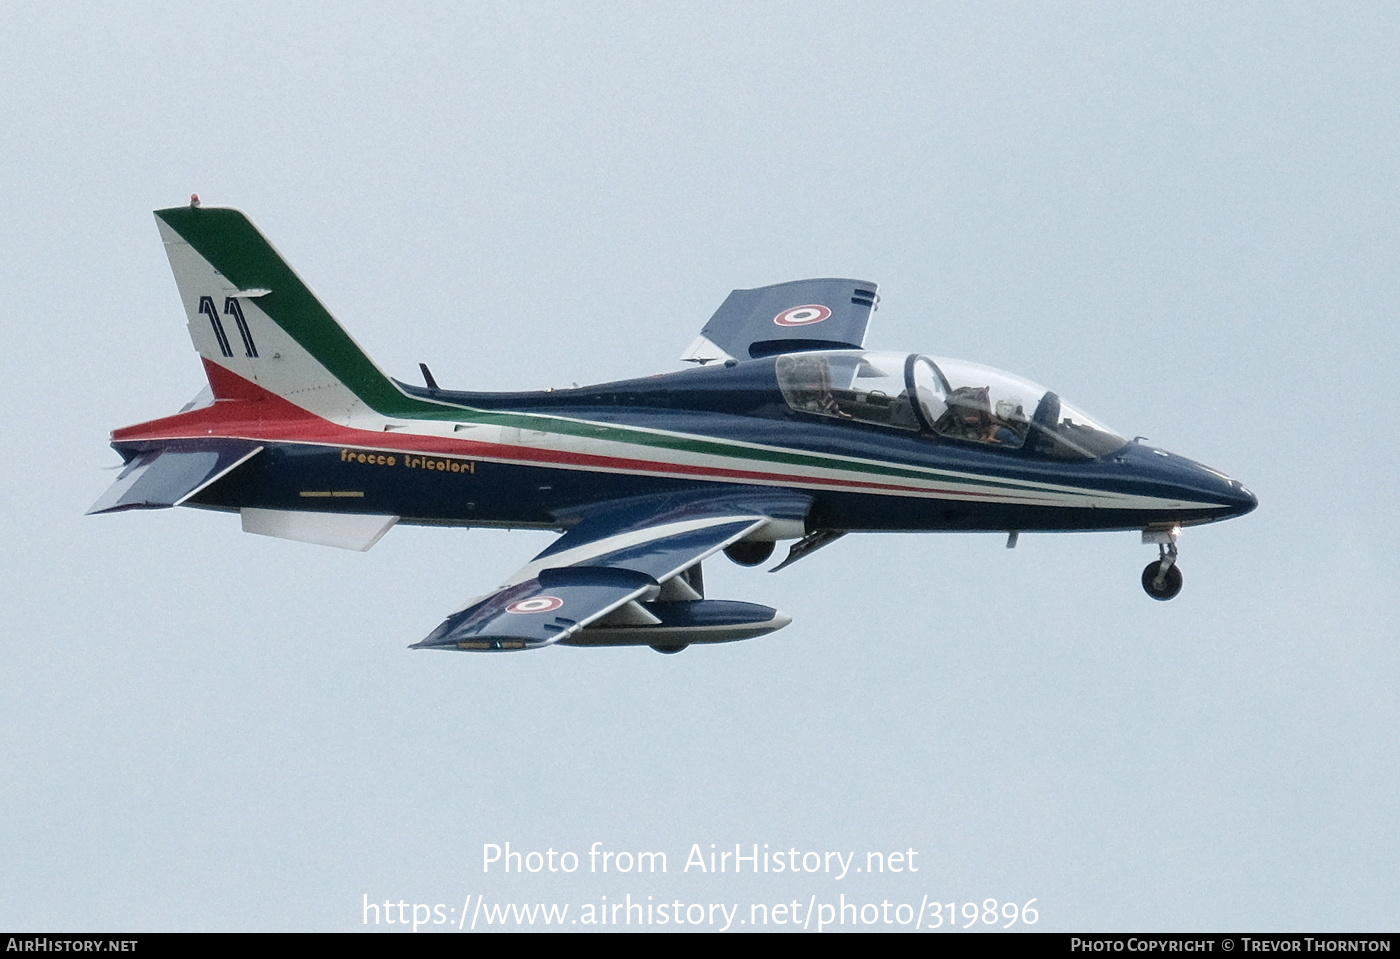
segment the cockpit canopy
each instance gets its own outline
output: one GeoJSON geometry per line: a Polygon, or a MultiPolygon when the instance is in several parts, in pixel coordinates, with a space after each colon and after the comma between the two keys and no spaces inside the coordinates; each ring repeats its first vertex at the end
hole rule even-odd
{"type": "Polygon", "coordinates": [[[1003,371],[963,361],[912,354],[866,351],[822,351],[780,355],[776,365],[778,384],[789,406],[796,411],[873,424],[991,448],[1059,459],[1096,459],[1124,447],[1127,441],[1041,386],[1003,371]]]}

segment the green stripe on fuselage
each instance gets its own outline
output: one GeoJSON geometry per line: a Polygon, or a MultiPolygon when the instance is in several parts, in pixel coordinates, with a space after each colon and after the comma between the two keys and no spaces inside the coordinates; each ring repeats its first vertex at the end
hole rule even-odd
{"type": "MultiPolygon", "coordinates": [[[[1051,484],[964,474],[945,470],[883,462],[873,462],[784,448],[767,448],[691,434],[666,433],[610,423],[604,424],[544,414],[528,414],[506,411],[487,411],[462,406],[451,409],[436,408],[421,418],[438,419],[524,429],[551,434],[569,435],[606,443],[679,451],[714,457],[724,461],[705,465],[712,469],[791,466],[838,471],[863,477],[881,477],[962,484],[1001,490],[1044,492],[1051,484]]],[[[1094,495],[1091,491],[1054,487],[1055,491],[1066,495],[1087,497],[1094,495]]],[[[821,482],[822,478],[794,476],[794,482],[821,482]]],[[[597,450],[597,456],[622,456],[626,454],[597,450]]]]}

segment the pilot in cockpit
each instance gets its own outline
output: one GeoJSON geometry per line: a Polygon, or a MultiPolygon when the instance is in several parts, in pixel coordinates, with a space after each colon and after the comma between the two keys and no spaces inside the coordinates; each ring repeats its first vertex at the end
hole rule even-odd
{"type": "Polygon", "coordinates": [[[934,425],[934,431],[942,436],[988,443],[992,427],[988,387],[959,387],[947,395],[946,402],[947,408],[934,425]]]}
{"type": "Polygon", "coordinates": [[[998,400],[995,416],[991,410],[989,386],[976,387],[958,387],[947,396],[947,408],[934,425],[934,431],[939,435],[1017,449],[1022,445],[1029,424],[1020,402],[1015,399],[998,400]]]}
{"type": "Polygon", "coordinates": [[[1012,448],[1019,448],[1023,443],[1029,428],[1029,422],[1019,400],[1014,398],[1000,399],[996,405],[996,413],[993,424],[993,434],[991,441],[1012,448]]]}

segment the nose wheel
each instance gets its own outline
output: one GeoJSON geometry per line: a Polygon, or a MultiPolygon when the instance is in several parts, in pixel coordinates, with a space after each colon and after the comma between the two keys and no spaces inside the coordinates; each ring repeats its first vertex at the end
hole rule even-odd
{"type": "Polygon", "coordinates": [[[1179,532],[1175,529],[1167,531],[1144,531],[1143,540],[1148,543],[1155,542],[1159,547],[1159,559],[1148,564],[1143,570],[1141,582],[1146,593],[1155,600],[1166,601],[1178,596],[1183,584],[1183,576],[1180,568],[1176,565],[1178,554],[1176,539],[1179,532]]]}

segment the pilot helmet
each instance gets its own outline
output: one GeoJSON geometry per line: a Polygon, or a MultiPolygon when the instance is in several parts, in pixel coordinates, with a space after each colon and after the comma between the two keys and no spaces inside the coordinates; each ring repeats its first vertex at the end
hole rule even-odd
{"type": "Polygon", "coordinates": [[[996,405],[996,416],[1000,419],[1007,422],[1026,422],[1026,417],[1019,399],[1010,398],[999,400],[996,405]]]}

